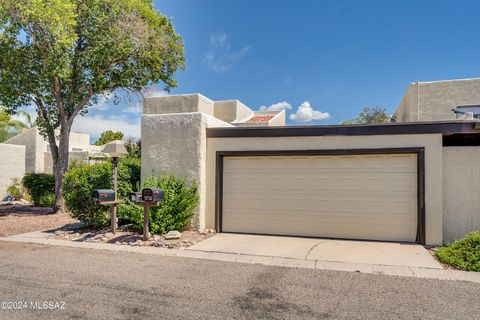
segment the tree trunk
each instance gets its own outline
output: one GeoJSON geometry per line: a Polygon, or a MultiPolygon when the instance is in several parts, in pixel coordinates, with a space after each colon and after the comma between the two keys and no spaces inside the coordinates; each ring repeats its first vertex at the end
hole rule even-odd
{"type": "Polygon", "coordinates": [[[71,125],[69,124],[63,124],[60,129],[59,139],[57,151],[57,155],[55,158],[52,151],[53,171],[55,179],[55,193],[54,212],[65,212],[65,209],[62,196],[62,187],[64,174],[67,172],[69,159],[69,140],[71,125]]]}

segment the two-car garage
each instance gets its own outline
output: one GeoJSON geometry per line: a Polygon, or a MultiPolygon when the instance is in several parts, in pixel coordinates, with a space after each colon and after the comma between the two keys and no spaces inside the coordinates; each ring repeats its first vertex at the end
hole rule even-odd
{"type": "Polygon", "coordinates": [[[220,231],[227,232],[338,238],[393,241],[422,242],[423,220],[421,206],[423,188],[421,159],[423,158],[422,150],[405,148],[386,150],[331,150],[280,152],[226,152],[217,154],[217,221],[220,231]]]}

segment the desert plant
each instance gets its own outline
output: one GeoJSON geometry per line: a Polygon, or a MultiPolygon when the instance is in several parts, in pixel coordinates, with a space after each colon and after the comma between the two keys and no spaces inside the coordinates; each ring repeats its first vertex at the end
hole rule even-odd
{"type": "MultiPolygon", "coordinates": [[[[162,234],[172,230],[182,230],[190,223],[194,210],[197,206],[199,200],[196,182],[189,186],[186,181],[169,174],[170,175],[152,176],[144,182],[144,187],[161,188],[165,191],[165,198],[158,207],[152,207],[150,213],[150,232],[154,234],[162,234]]],[[[139,231],[143,230],[143,211],[142,207],[136,206],[130,202],[119,206],[119,218],[122,223],[126,224],[133,229],[139,231]]]]}
{"type": "Polygon", "coordinates": [[[7,194],[13,196],[14,200],[19,200],[24,199],[29,201],[31,200],[29,196],[22,183],[22,180],[18,178],[12,178],[12,183],[8,186],[7,190],[7,194]]]}
{"type": "Polygon", "coordinates": [[[30,196],[34,205],[37,206],[45,206],[43,207],[53,206],[54,202],[55,194],[55,180],[53,175],[44,173],[31,173],[24,176],[22,180],[22,183],[25,188],[30,196]]]}
{"type": "Polygon", "coordinates": [[[474,231],[466,234],[464,238],[442,247],[438,248],[436,252],[436,255],[441,262],[462,270],[480,272],[480,231],[474,231]]]}
{"type": "MultiPolygon", "coordinates": [[[[67,207],[73,217],[83,222],[87,226],[102,227],[108,224],[109,218],[110,206],[100,205],[94,204],[91,197],[93,189],[112,189],[111,162],[104,162],[90,165],[84,164],[76,164],[72,166],[64,177],[63,196],[67,207]]],[[[138,173],[140,169],[140,164],[122,159],[119,164],[118,169],[118,195],[119,199],[124,199],[128,193],[133,190],[132,184],[135,186],[139,184],[140,177],[138,173]]]]}

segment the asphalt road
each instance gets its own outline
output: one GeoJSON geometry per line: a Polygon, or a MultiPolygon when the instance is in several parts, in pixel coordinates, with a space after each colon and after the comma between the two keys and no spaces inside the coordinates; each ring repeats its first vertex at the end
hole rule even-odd
{"type": "Polygon", "coordinates": [[[22,310],[10,310],[0,309],[0,319],[223,319],[480,319],[480,285],[472,283],[408,278],[367,274],[276,267],[128,253],[0,242],[0,301],[3,307],[13,307],[14,302],[21,302],[22,310]]]}

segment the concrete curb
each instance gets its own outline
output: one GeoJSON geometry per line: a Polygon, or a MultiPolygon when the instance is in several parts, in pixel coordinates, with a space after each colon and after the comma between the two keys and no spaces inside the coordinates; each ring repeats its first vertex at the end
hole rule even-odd
{"type": "Polygon", "coordinates": [[[113,244],[51,239],[44,233],[40,231],[6,237],[0,237],[0,241],[28,243],[66,247],[136,253],[175,257],[190,258],[230,262],[245,263],[287,267],[354,272],[389,275],[408,277],[448,280],[465,281],[480,283],[480,273],[476,272],[467,272],[452,270],[447,270],[413,267],[370,264],[341,262],[333,261],[313,260],[242,254],[193,250],[183,249],[185,250],[150,247],[118,245],[113,244]]]}

